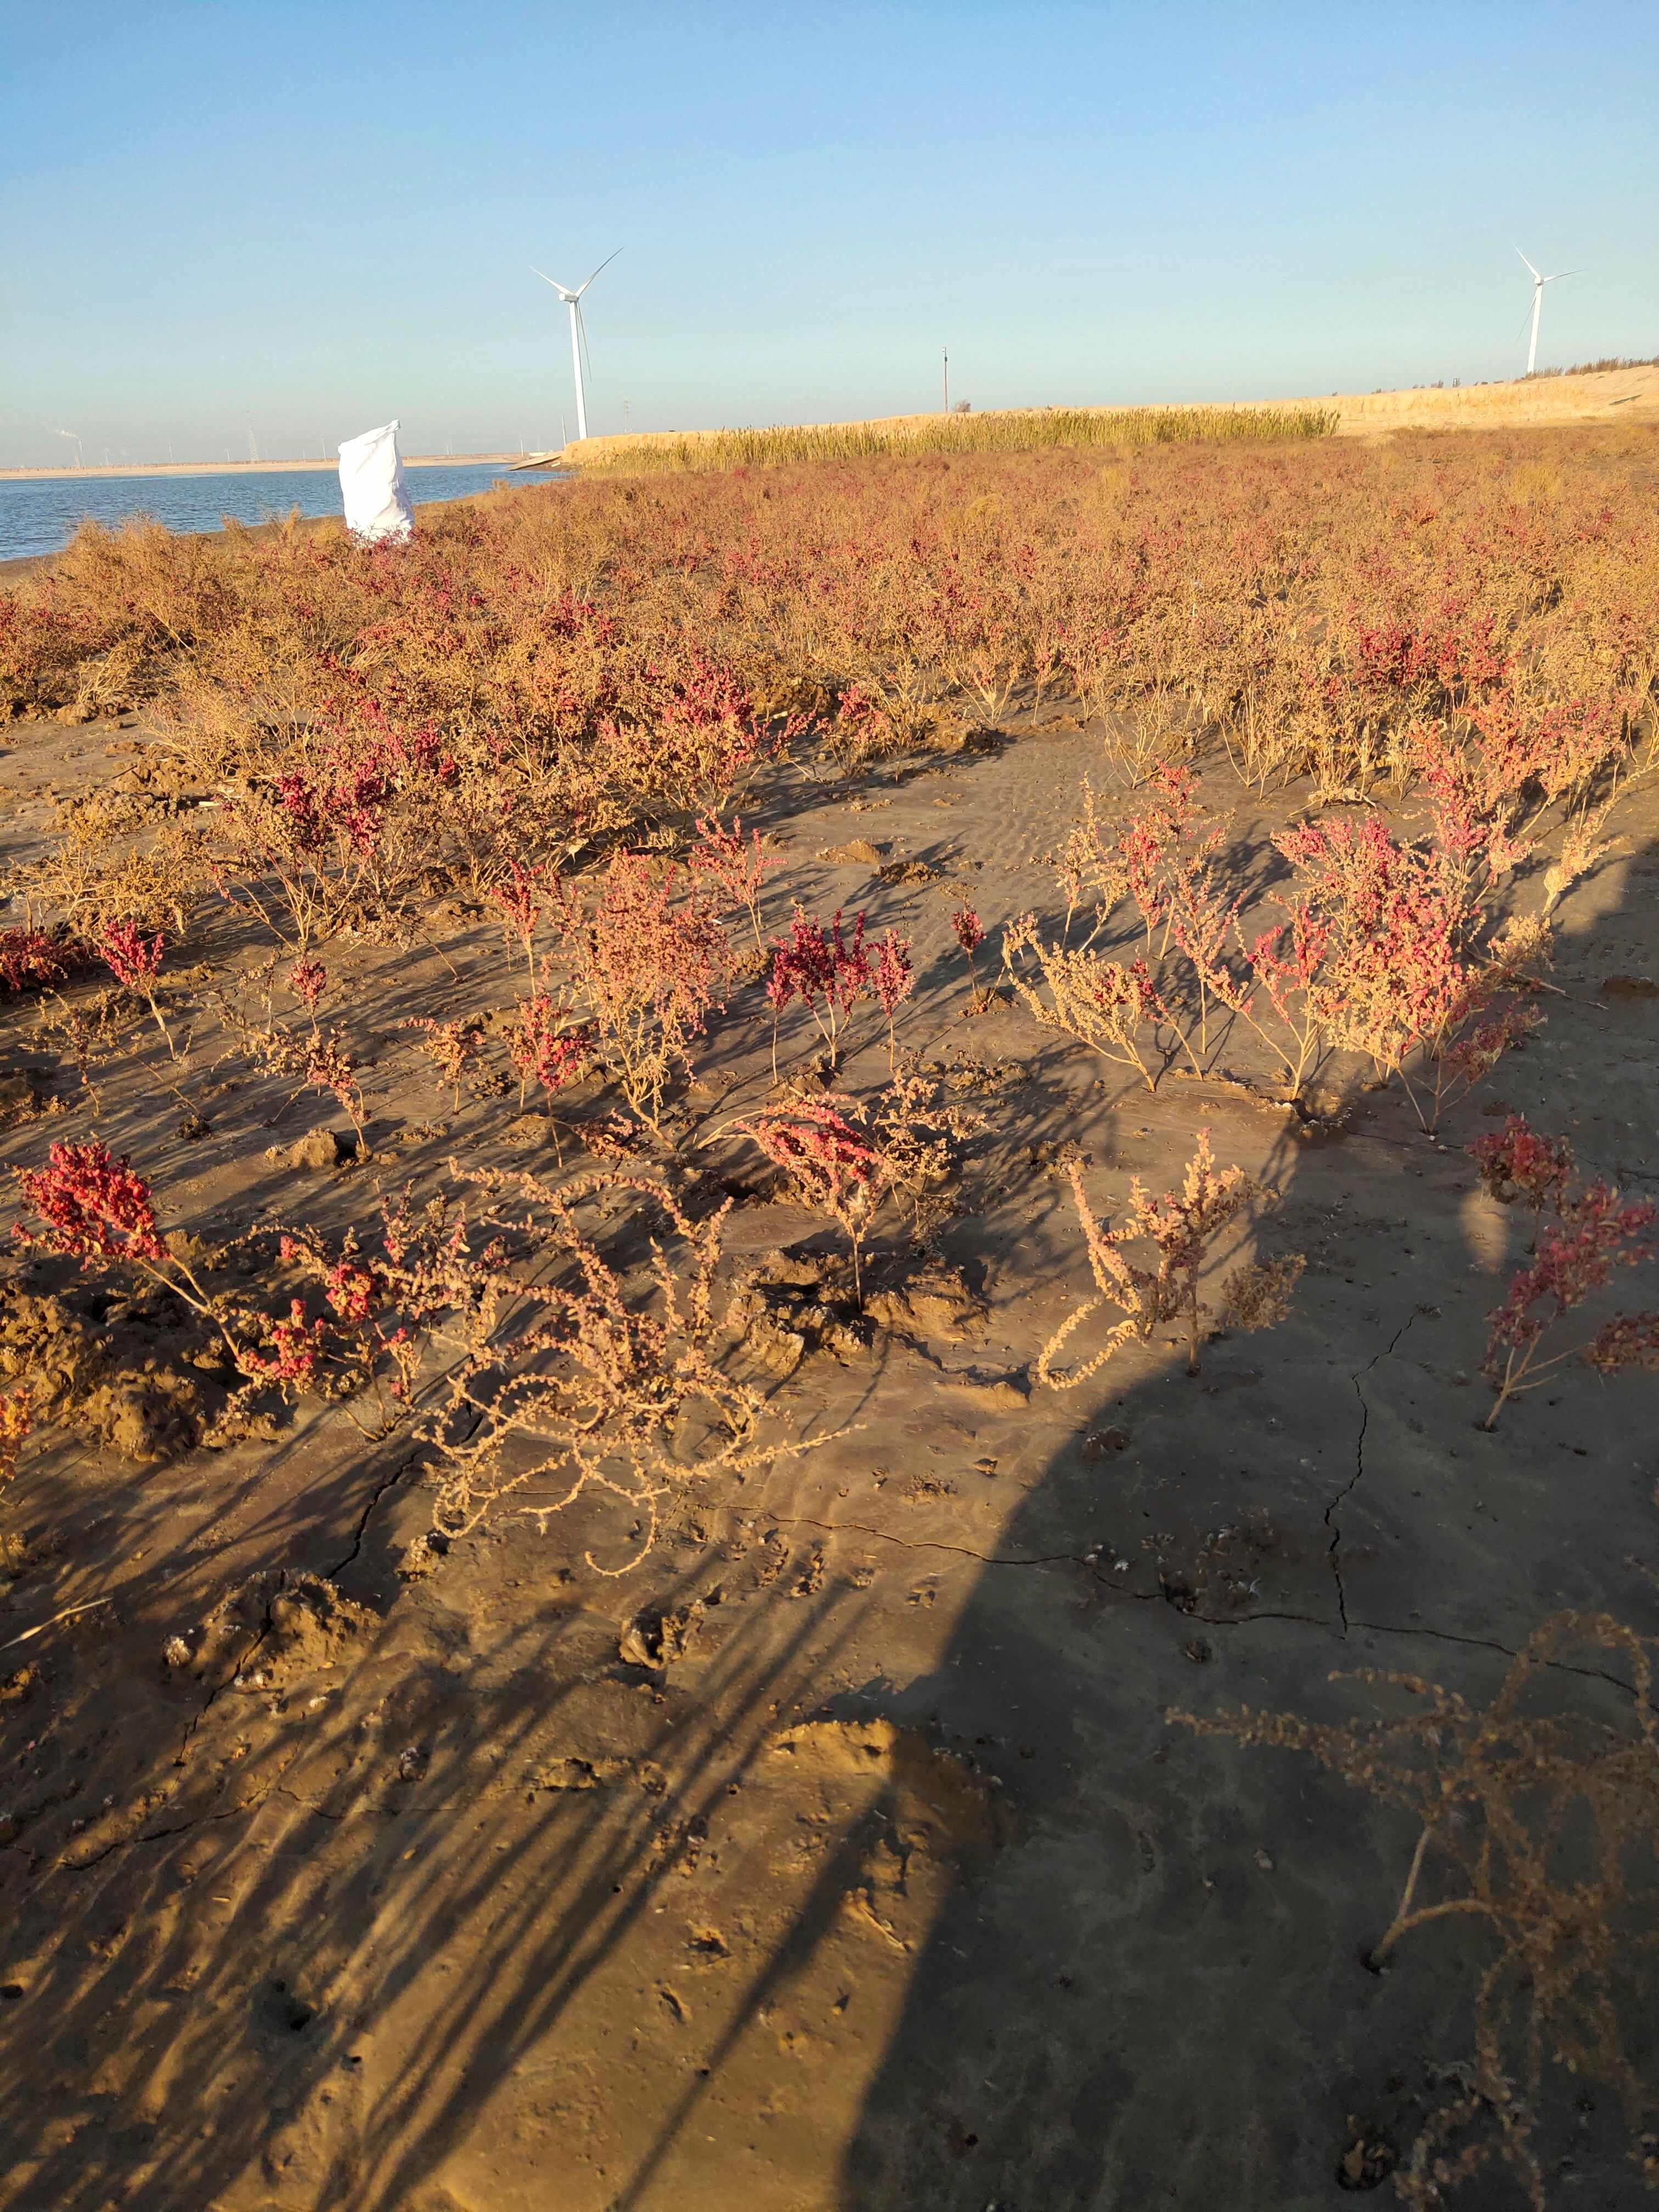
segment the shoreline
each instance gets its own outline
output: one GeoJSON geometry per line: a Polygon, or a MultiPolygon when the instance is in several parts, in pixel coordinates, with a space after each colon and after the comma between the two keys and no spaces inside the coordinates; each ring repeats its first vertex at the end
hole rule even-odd
{"type": "MultiPolygon", "coordinates": [[[[66,549],[61,547],[52,552],[19,555],[0,557],[0,589],[51,566],[66,549]]],[[[421,516],[467,503],[485,495],[488,487],[481,487],[453,500],[414,501],[418,530],[421,516]]],[[[303,530],[343,529],[343,518],[338,514],[298,517],[298,526],[303,530]]],[[[287,526],[283,518],[242,526],[251,535],[264,536],[287,526]]],[[[223,535],[222,528],[174,533],[179,536],[201,537],[223,535]]],[[[574,474],[574,470],[542,481],[557,482],[574,474]]]]}
{"type": "MultiPolygon", "coordinates": [[[[0,482],[40,482],[177,477],[336,472],[338,458],[325,460],[138,463],[87,467],[0,468],[0,482]]],[[[492,465],[536,466],[540,457],[515,453],[488,453],[480,454],[404,456],[401,463],[404,468],[464,467],[492,465]]]]}

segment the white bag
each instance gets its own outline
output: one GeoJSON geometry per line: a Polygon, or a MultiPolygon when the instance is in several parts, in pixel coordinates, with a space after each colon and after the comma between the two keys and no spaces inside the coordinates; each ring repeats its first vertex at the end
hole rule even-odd
{"type": "Polygon", "coordinates": [[[367,542],[408,540],[413,534],[414,520],[397,446],[397,420],[346,441],[339,447],[339,471],[346,524],[353,535],[367,542]]]}

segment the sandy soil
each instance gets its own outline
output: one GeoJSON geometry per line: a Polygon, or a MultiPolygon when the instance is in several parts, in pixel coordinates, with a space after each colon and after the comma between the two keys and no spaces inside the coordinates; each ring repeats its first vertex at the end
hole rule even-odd
{"type": "MultiPolygon", "coordinates": [[[[1478,1430],[1482,1319],[1524,1226],[1481,1194],[1459,1147],[1491,1122],[1471,1107],[1433,1144],[1388,1093],[1315,1143],[1233,1085],[1167,1080],[1150,1097],[1003,1004],[969,1019],[946,917],[967,890],[988,922],[1054,897],[1046,867],[1098,736],[1061,726],[838,787],[792,786],[771,815],[793,863],[786,890],[911,933],[923,980],[916,1037],[987,1121],[931,1280],[909,1284],[869,1351],[817,1349],[775,1388],[783,1428],[836,1439],[744,1479],[688,1475],[684,1505],[636,1572],[605,1582],[580,1564],[620,1534],[600,1519],[480,1532],[408,1579],[432,1494],[405,1449],[368,1448],[338,1408],[256,1444],[144,1466],[68,1444],[27,1462],[9,1514],[31,1558],[0,1606],[4,1908],[0,2008],[9,2088],[0,2204],[20,2212],[1309,2212],[1341,2202],[1337,2168],[1359,2133],[1402,2148],[1468,2039],[1475,1938],[1450,1923],[1377,1976],[1359,1961],[1388,1919],[1415,1832],[1298,1758],[1197,1740],[1164,1723],[1168,1705],[1352,1710],[1331,1669],[1407,1666],[1482,1697],[1544,1613],[1579,1604],[1655,1628],[1654,1383],[1572,1376],[1490,1435],[1478,1430]],[[1195,1382],[1164,1343],[1126,1353],[1073,1395],[1030,1390],[1030,1362],[1087,1281],[1055,1146],[1079,1143],[1103,1212],[1137,1174],[1167,1187],[1206,1124],[1218,1154],[1279,1186],[1267,1246],[1310,1255],[1292,1320],[1272,1334],[1214,1343],[1195,1382]],[[20,1644],[40,1622],[92,1598],[106,1601],[20,1644]]],[[[207,1138],[185,1143],[171,1104],[134,1091],[107,1100],[100,1133],[155,1172],[171,1219],[210,1239],[263,1212],[338,1225],[366,1218],[372,1174],[427,1176],[458,1147],[512,1160],[500,1113],[447,1110],[395,1023],[471,1006],[500,967],[487,925],[459,919],[438,954],[359,951],[353,989],[381,1031],[369,1103],[383,1170],[302,1170],[270,1157],[307,1125],[255,1085],[219,1098],[207,1138]]],[[[1659,1184],[1651,1104],[1659,1057],[1654,793],[1620,817],[1626,847],[1568,897],[1549,1025],[1492,1088],[1634,1190],[1659,1184]]],[[[13,850],[41,836],[60,798],[127,772],[145,732],[21,724],[6,732],[0,803],[13,850]]],[[[1609,2106],[1566,2089],[1544,2141],[1575,2206],[1634,2204],[1609,2106]]],[[[807,1279],[832,1247],[809,1214],[755,1194],[731,1217],[732,1265],[785,1249],[807,1279]]],[[[758,1079],[763,1048],[735,1020],[713,1040],[706,1105],[758,1079]]],[[[1286,815],[1209,776],[1243,843],[1286,815]]],[[[37,1160],[57,1127],[42,1111],[4,1135],[12,1163],[37,1160]]],[[[1617,1708],[1617,1683],[1585,1675],[1567,1686],[1617,1708]]],[[[4,1070],[30,1062],[14,1016],[4,1070]]]]}

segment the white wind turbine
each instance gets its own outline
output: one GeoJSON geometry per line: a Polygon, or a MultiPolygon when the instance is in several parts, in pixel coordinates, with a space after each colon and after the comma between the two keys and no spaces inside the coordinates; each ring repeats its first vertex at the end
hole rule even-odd
{"type": "Polygon", "coordinates": [[[623,250],[618,248],[576,289],[567,288],[531,264],[532,271],[552,287],[569,309],[579,439],[586,440],[587,434],[586,421],[582,355],[586,341],[580,301],[601,270],[623,250]]]}
{"type": "Polygon", "coordinates": [[[1529,313],[1531,328],[1527,374],[1530,376],[1535,369],[1543,288],[1548,283],[1583,271],[1558,272],[1547,277],[1542,276],[1517,246],[1516,250],[1533,277],[1534,285],[1532,303],[1529,313]]]}
{"type": "Polygon", "coordinates": [[[79,434],[69,430],[58,429],[54,434],[73,442],[76,447],[77,467],[84,467],[84,460],[81,440],[79,434]]]}

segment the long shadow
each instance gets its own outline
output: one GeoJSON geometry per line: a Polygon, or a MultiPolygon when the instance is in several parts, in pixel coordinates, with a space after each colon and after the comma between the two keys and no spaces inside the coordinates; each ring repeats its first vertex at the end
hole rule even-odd
{"type": "MultiPolygon", "coordinates": [[[[11,1881],[10,2111],[5,2132],[11,2202],[91,2211],[122,2189],[179,2212],[258,2180],[337,2211],[410,2203],[449,2151],[468,2138],[499,2086],[557,2030],[592,1980],[665,1897],[714,1814],[853,1630],[863,1601],[842,1585],[782,1611],[763,1601],[742,1612],[691,1693],[660,1689],[616,1657],[615,1629],[577,1609],[548,1610],[466,1654],[466,1694],[458,1693],[453,1658],[469,1639],[441,1607],[368,1651],[343,1688],[309,1673],[269,1720],[249,1692],[257,1647],[184,1729],[191,1773],[175,1798],[131,1834],[11,1881]]],[[[729,2046],[766,1992],[764,1970],[726,2033],[729,2046]]],[[[154,1767],[182,1755],[170,1730],[154,1767]]]]}
{"type": "MultiPolygon", "coordinates": [[[[1655,1407],[1652,1381],[1573,1372],[1491,1436],[1478,1428],[1485,1314],[1522,1252],[1522,1228],[1505,1218],[1507,1259],[1482,1255],[1468,1226],[1476,1178],[1460,1148],[1491,1123],[1473,1101],[1433,1144],[1394,1097],[1344,1143],[1310,1147],[1287,1133],[1256,1169],[1284,1192],[1272,1240],[1311,1255],[1292,1320],[1270,1336],[1217,1344],[1195,1381],[1172,1367],[1114,1390],[1111,1366],[1079,1395],[1074,1431],[1004,1528],[988,1565],[935,1670],[908,1687],[900,1710],[975,1745],[1019,1811],[1020,1840],[957,1887],[932,1934],[844,2162],[837,2212],[1310,2211],[1382,2179],[1382,2165],[1341,2166],[1362,2141],[1401,2158],[1469,2058],[1474,1985],[1489,1955],[1466,1921],[1413,1936],[1382,1976],[1361,1964],[1390,1915],[1417,1833],[1416,1823],[1289,1753],[1192,1737],[1164,1715],[1249,1706],[1336,1721],[1376,1707],[1332,1670],[1408,1668],[1484,1701],[1528,1632],[1561,1604],[1608,1610],[1645,1632],[1659,1624],[1653,1589],[1631,1555],[1652,1556],[1650,1484],[1631,1441],[1655,1407]]],[[[1547,1048],[1504,1064],[1489,1094],[1547,1129],[1571,1124],[1586,1173],[1627,1170],[1636,1092],[1618,1065],[1630,1016],[1577,995],[1552,1010],[1547,1048]],[[1595,1098],[1574,1088],[1585,1050],[1600,1048],[1595,1098]]],[[[1594,2096],[1558,2073],[1541,2137],[1548,2166],[1613,2204],[1633,2186],[1615,2131],[1590,2136],[1594,2096]]],[[[1563,969],[1595,959],[1595,933],[1644,928],[1639,907],[1612,914],[1603,890],[1567,933],[1563,969]]],[[[1616,1717],[1622,1700],[1591,1668],[1565,1687],[1616,1717]]],[[[1489,2178],[1454,2197],[1478,2209],[1513,2200],[1489,2178]]]]}

